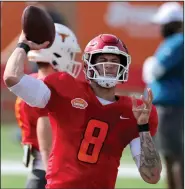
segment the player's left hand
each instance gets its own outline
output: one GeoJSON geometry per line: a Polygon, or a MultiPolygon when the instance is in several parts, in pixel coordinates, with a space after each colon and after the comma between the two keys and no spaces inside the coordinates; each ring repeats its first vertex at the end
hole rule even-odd
{"type": "Polygon", "coordinates": [[[137,101],[135,97],[136,96],[132,96],[132,110],[135,118],[136,118],[138,126],[139,125],[147,124],[149,120],[150,114],[151,113],[153,97],[152,92],[150,88],[147,88],[147,96],[146,100],[142,94],[141,97],[140,97],[143,103],[141,103],[143,104],[139,106],[137,105],[137,101]]]}

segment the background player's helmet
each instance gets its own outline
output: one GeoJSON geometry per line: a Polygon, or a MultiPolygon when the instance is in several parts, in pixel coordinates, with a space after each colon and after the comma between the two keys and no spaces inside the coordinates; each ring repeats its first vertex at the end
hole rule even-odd
{"type": "Polygon", "coordinates": [[[77,39],[74,33],[67,27],[61,24],[56,24],[55,22],[55,26],[56,34],[55,39],[51,47],[46,49],[37,50],[33,50],[28,53],[28,59],[29,61],[38,62],[43,62],[50,63],[53,68],[59,71],[65,71],[67,72],[74,77],[78,76],[81,70],[82,64],[79,62],[75,61],[75,57],[76,53],[80,53],[81,51],[80,47],[77,41],[77,39]]]}
{"type": "Polygon", "coordinates": [[[83,58],[85,69],[84,69],[86,76],[87,80],[94,80],[101,86],[106,88],[110,88],[114,86],[119,82],[126,82],[128,79],[129,64],[131,63],[131,58],[125,45],[120,39],[113,35],[109,34],[101,34],[90,41],[87,45],[84,51],[83,58]],[[102,53],[106,54],[108,53],[112,54],[119,55],[121,60],[121,64],[115,63],[106,62],[95,64],[94,59],[95,56],[102,53]],[[120,67],[118,67],[117,75],[114,77],[106,76],[105,71],[105,64],[116,64],[120,67]],[[97,64],[98,65],[102,63],[104,71],[104,75],[102,76],[101,77],[96,68],[97,64]]]}

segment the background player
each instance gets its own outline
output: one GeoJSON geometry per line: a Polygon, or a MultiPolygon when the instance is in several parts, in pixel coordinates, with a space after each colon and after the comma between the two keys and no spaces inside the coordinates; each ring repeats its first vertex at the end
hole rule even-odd
{"type": "MultiPolygon", "coordinates": [[[[45,173],[47,166],[49,155],[51,149],[52,133],[50,124],[47,116],[47,112],[45,112],[45,117],[40,117],[39,113],[33,108],[28,105],[22,100],[19,98],[17,98],[15,108],[16,106],[16,117],[19,125],[22,131],[22,142],[24,150],[24,156],[23,161],[26,166],[29,166],[30,154],[34,157],[32,165],[32,170],[29,176],[27,181],[26,188],[44,189],[46,184],[45,173]]],[[[43,79],[47,76],[56,72],[57,71],[65,71],[72,75],[73,77],[77,77],[81,68],[81,63],[75,62],[75,54],[80,52],[80,48],[78,44],[75,36],[71,30],[65,26],[60,24],[55,24],[56,34],[55,40],[53,44],[50,48],[37,51],[30,51],[28,55],[28,60],[36,62],[38,69],[38,73],[31,74],[34,78],[43,79]],[[68,36],[66,40],[63,36],[68,36]],[[71,69],[75,67],[77,69],[71,69]]]]}
{"type": "MultiPolygon", "coordinates": [[[[115,87],[118,82],[126,82],[128,78],[130,59],[127,48],[117,37],[109,34],[103,34],[96,37],[88,43],[84,53],[83,59],[85,63],[85,73],[89,83],[77,81],[67,73],[57,73],[45,78],[44,83],[24,74],[21,70],[23,70],[23,63],[26,58],[25,50],[17,47],[9,59],[4,74],[4,80],[6,84],[13,93],[22,98],[29,104],[36,107],[45,108],[49,111],[49,115],[53,131],[53,146],[48,165],[47,182],[47,188],[114,188],[121,156],[123,150],[129,143],[135,139],[140,138],[139,142],[133,143],[132,149],[134,154],[137,154],[135,158],[142,178],[149,183],[156,183],[160,180],[161,166],[160,158],[155,148],[149,130],[153,136],[157,128],[157,116],[154,106],[152,109],[152,93],[148,89],[148,96],[147,100],[142,97],[139,101],[139,107],[135,98],[133,96],[133,103],[129,97],[123,97],[115,96],[115,87]]],[[[19,42],[26,44],[32,49],[41,49],[47,46],[48,42],[38,45],[30,41],[26,40],[23,32],[20,37],[19,42]]]]}
{"type": "Polygon", "coordinates": [[[159,129],[157,134],[155,140],[161,150],[164,157],[167,170],[168,188],[173,189],[177,188],[179,189],[184,188],[184,118],[184,45],[183,22],[183,8],[179,3],[175,2],[170,2],[162,4],[152,21],[160,26],[161,35],[164,39],[152,57],[147,58],[144,64],[143,69],[143,79],[147,86],[151,88],[154,95],[153,103],[156,105],[159,117],[159,129]]]}

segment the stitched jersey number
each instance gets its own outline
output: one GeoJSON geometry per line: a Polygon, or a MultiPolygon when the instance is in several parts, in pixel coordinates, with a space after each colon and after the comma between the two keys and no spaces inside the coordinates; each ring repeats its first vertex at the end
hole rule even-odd
{"type": "Polygon", "coordinates": [[[96,163],[98,160],[99,154],[102,147],[104,141],[106,137],[108,129],[108,124],[104,122],[97,120],[90,120],[88,123],[83,140],[82,140],[80,148],[78,154],[78,159],[81,161],[91,163],[96,163]]]}

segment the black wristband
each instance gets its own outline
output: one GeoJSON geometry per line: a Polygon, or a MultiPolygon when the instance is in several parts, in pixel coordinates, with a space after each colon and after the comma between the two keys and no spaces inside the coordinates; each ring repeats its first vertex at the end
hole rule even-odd
{"type": "Polygon", "coordinates": [[[150,130],[148,122],[147,124],[139,125],[138,126],[138,131],[141,132],[148,132],[150,130]]]}
{"type": "Polygon", "coordinates": [[[28,45],[24,43],[19,43],[18,42],[17,47],[22,48],[25,50],[26,54],[30,51],[30,49],[29,45],[28,45]]]}

